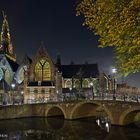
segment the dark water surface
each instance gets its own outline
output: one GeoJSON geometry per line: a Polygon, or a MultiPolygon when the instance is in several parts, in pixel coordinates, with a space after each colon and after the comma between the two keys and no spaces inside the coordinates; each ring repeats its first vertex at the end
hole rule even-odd
{"type": "Polygon", "coordinates": [[[24,119],[4,120],[0,120],[0,140],[140,140],[140,128],[132,127],[133,126],[124,127],[120,127],[112,126],[110,132],[108,133],[103,129],[96,124],[94,119],[89,119],[70,121],[65,121],[61,118],[28,118],[24,119]]]}

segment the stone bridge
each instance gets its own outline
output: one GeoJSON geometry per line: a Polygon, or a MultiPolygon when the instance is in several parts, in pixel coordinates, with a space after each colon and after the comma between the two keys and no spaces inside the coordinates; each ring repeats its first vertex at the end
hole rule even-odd
{"type": "Polygon", "coordinates": [[[115,101],[116,102],[110,101],[103,101],[95,100],[93,101],[84,101],[66,102],[62,102],[35,104],[14,105],[5,106],[1,106],[0,109],[0,119],[11,119],[15,118],[32,117],[50,117],[63,115],[65,120],[66,119],[71,120],[75,119],[91,117],[95,116],[96,117],[100,115],[101,116],[102,115],[107,116],[111,123],[111,124],[116,125],[124,125],[132,123],[136,121],[140,120],[140,103],[129,102],[115,101]]]}

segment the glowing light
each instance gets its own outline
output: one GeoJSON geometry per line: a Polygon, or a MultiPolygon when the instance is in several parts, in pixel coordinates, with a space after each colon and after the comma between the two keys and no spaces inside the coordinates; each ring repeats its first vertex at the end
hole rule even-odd
{"type": "Polygon", "coordinates": [[[114,75],[117,71],[117,69],[116,68],[112,68],[112,72],[114,75]]]}

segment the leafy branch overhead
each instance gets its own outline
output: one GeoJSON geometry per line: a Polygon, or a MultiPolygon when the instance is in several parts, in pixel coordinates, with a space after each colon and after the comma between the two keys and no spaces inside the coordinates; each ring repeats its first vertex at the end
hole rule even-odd
{"type": "Polygon", "coordinates": [[[112,46],[114,47],[114,57],[115,63],[121,75],[126,75],[140,71],[140,0],[81,0],[78,4],[76,9],[77,13],[76,16],[82,15],[84,18],[83,25],[86,26],[96,34],[94,35],[98,35],[100,36],[99,43],[99,47],[103,47],[112,46]]]}

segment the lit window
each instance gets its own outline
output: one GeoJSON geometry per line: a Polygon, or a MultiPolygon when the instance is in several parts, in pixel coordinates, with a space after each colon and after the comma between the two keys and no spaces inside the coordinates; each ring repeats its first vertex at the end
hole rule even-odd
{"type": "Polygon", "coordinates": [[[89,86],[89,81],[87,80],[83,80],[82,85],[83,88],[88,88],[89,86]]]}
{"type": "Polygon", "coordinates": [[[72,86],[72,82],[69,80],[67,80],[65,84],[65,88],[71,88],[72,86]]]}
{"type": "Polygon", "coordinates": [[[51,80],[51,75],[50,64],[47,62],[46,61],[43,67],[43,80],[51,80]]]}
{"type": "Polygon", "coordinates": [[[23,66],[19,71],[18,76],[17,80],[18,78],[18,82],[19,84],[23,82],[24,78],[24,71],[23,66]]]}
{"type": "Polygon", "coordinates": [[[0,81],[3,77],[3,72],[1,68],[0,69],[0,81]]]}
{"type": "Polygon", "coordinates": [[[75,89],[76,88],[80,88],[80,81],[78,80],[76,80],[74,84],[75,89]]]}
{"type": "Polygon", "coordinates": [[[9,85],[11,81],[10,71],[7,69],[5,72],[5,80],[9,85]]]}
{"type": "Polygon", "coordinates": [[[40,63],[38,62],[35,67],[35,79],[38,81],[42,81],[42,67],[40,63]]]}
{"type": "Polygon", "coordinates": [[[51,80],[51,71],[50,64],[48,63],[49,62],[43,59],[42,59],[36,64],[35,69],[35,77],[36,81],[44,81],[51,80]]]}

